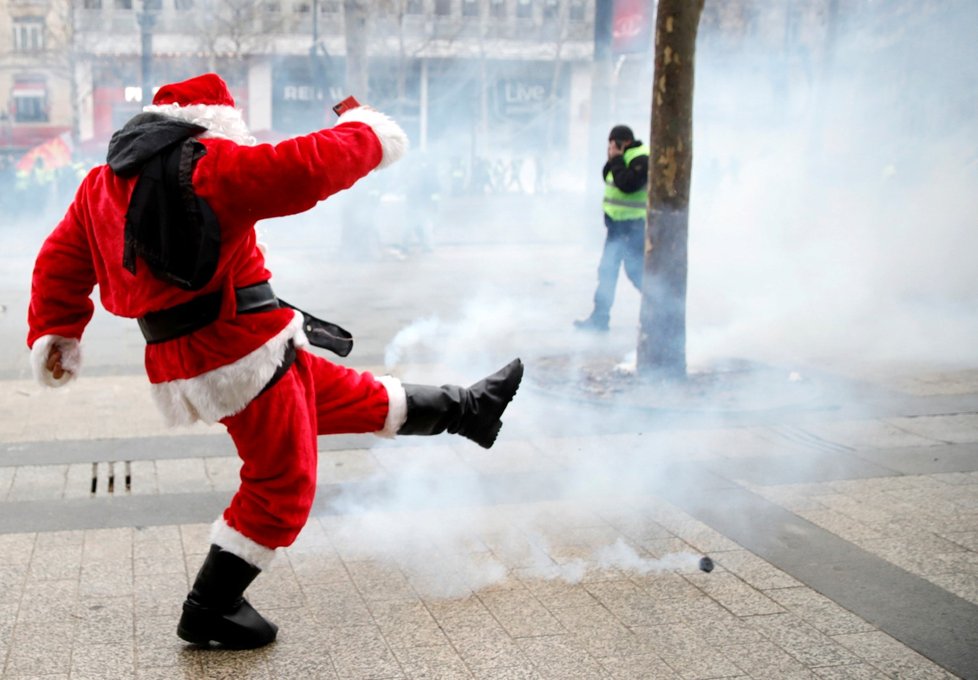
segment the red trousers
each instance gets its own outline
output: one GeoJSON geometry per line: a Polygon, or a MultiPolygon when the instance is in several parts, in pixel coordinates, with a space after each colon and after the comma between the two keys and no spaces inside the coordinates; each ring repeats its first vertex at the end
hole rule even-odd
{"type": "MultiPolygon", "coordinates": [[[[315,495],[317,466],[317,435],[378,432],[384,429],[390,402],[386,386],[368,372],[359,372],[330,362],[309,352],[298,350],[295,362],[282,378],[249,403],[243,411],[221,420],[234,442],[243,463],[240,474],[240,486],[222,517],[232,531],[231,544],[236,533],[267,549],[291,545],[307,521],[315,495]]],[[[236,545],[222,546],[236,553],[243,552],[236,545]]],[[[243,557],[249,558],[246,545],[243,557]]]]}

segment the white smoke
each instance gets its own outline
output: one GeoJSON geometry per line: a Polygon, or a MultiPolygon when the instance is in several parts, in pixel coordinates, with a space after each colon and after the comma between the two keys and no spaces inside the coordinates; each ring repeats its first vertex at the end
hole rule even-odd
{"type": "MultiPolygon", "coordinates": [[[[978,151],[973,118],[930,109],[946,125],[920,127],[920,112],[942,97],[974,104],[975,47],[943,75],[892,63],[893,52],[880,51],[872,20],[855,27],[839,26],[835,72],[823,72],[825,55],[757,51],[711,55],[710,35],[702,36],[697,72],[693,178],[690,220],[687,350],[691,372],[727,371],[725,392],[703,381],[684,391],[651,393],[655,406],[722,416],[727,412],[800,405],[838,387],[819,382],[819,373],[879,362],[935,361],[975,365],[978,355],[978,271],[971,262],[978,243],[978,151]],[[769,72],[786,72],[782,90],[773,89],[769,72]]],[[[621,278],[609,336],[595,339],[574,334],[569,321],[589,306],[600,249],[600,216],[551,200],[549,220],[532,221],[533,233],[555,244],[554,258],[520,270],[517,262],[474,263],[471,280],[510,277],[515,285],[475,291],[460,284],[458,312],[419,319],[405,326],[386,349],[386,368],[403,373],[442,368],[474,378],[507,351],[524,355],[528,378],[505,420],[533,434],[535,423],[559,432],[557,418],[568,417],[567,430],[584,435],[553,452],[514,442],[472,456],[499,457],[518,469],[532,467],[534,456],[547,455],[561,474],[546,491],[582,509],[595,497],[643,496],[663,482],[670,462],[714,455],[722,441],[725,455],[762,455],[788,446],[749,433],[667,430],[609,438],[601,428],[615,417],[627,425],[631,416],[582,404],[559,413],[551,397],[531,388],[536,360],[553,352],[566,354],[568,373],[580,372],[595,355],[604,355],[623,379],[635,371],[634,343],[623,342],[622,325],[637,327],[638,297],[621,278]],[[550,289],[540,283],[565,253],[558,245],[575,242],[591,250],[587,267],[563,274],[550,289]]],[[[522,517],[491,503],[479,474],[459,474],[454,467],[443,488],[431,483],[442,469],[387,474],[384,496],[368,500],[369,513],[340,503],[339,512],[354,512],[350,539],[368,554],[390,557],[429,592],[456,594],[498,583],[512,574],[575,583],[607,568],[635,574],[696,568],[698,545],[656,559],[625,535],[613,533],[566,553],[565,525],[537,503],[521,503],[522,517]],[[453,508],[425,515],[432,504],[453,508]]],[[[513,217],[505,211],[494,220],[488,200],[478,214],[481,222],[504,225],[513,217]]],[[[627,121],[646,140],[645,122],[627,121]]],[[[665,478],[674,490],[683,491],[683,479],[665,478]]]]}

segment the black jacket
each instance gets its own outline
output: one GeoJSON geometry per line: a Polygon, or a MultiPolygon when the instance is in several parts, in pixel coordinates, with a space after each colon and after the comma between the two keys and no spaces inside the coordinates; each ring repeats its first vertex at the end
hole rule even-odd
{"type": "MultiPolygon", "coordinates": [[[[629,164],[625,165],[624,155],[617,156],[608,160],[605,164],[602,171],[602,181],[610,171],[612,175],[614,184],[623,192],[630,193],[641,190],[646,184],[648,180],[649,162],[649,155],[642,154],[633,158],[629,164]]],[[[623,151],[642,145],[641,140],[634,140],[625,147],[623,151]]]]}

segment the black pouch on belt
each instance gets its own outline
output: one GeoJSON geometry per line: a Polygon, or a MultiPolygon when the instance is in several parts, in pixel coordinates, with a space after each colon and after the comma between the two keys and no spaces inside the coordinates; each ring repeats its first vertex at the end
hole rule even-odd
{"type": "Polygon", "coordinates": [[[299,308],[279,298],[278,301],[281,305],[295,310],[303,315],[303,329],[307,338],[312,345],[328,350],[342,357],[348,356],[353,349],[353,337],[351,333],[338,325],[318,318],[299,308]]]}

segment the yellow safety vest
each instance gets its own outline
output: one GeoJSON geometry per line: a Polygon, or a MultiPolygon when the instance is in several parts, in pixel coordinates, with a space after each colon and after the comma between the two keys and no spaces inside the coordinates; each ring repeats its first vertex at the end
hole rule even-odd
{"type": "MultiPolygon", "coordinates": [[[[647,187],[635,192],[627,193],[622,191],[614,184],[612,175],[609,171],[605,178],[605,188],[603,202],[603,208],[608,217],[616,221],[642,219],[646,217],[647,203],[648,198],[647,187]]],[[[648,145],[644,144],[626,150],[623,155],[626,166],[637,156],[651,154],[648,145]]]]}

